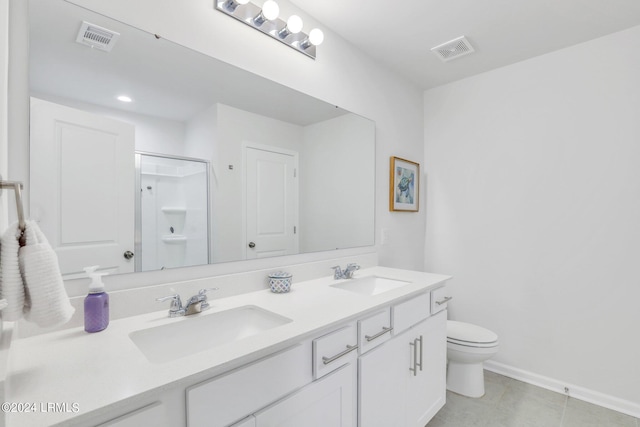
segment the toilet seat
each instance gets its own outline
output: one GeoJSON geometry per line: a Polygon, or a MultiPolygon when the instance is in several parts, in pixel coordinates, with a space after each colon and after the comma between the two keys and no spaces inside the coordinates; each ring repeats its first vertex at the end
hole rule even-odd
{"type": "Polygon", "coordinates": [[[494,332],[476,325],[463,322],[448,320],[447,323],[447,341],[452,344],[470,347],[476,347],[483,348],[494,347],[498,345],[498,336],[494,332]]]}
{"type": "Polygon", "coordinates": [[[447,339],[447,343],[453,345],[471,348],[493,348],[498,346],[498,342],[497,341],[490,343],[472,343],[461,341],[454,340],[450,339],[447,339]]]}

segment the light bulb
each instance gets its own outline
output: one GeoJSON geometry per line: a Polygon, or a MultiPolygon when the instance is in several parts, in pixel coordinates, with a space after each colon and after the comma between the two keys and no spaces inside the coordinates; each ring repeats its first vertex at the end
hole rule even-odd
{"type": "Polygon", "coordinates": [[[278,17],[279,13],[279,7],[277,3],[273,0],[267,0],[264,4],[262,8],[262,13],[267,20],[274,20],[278,17]]]}
{"type": "Polygon", "coordinates": [[[277,33],[280,38],[284,39],[292,34],[298,34],[302,29],[303,24],[301,18],[296,15],[292,15],[287,21],[286,25],[281,29],[277,33]]]}
{"type": "Polygon", "coordinates": [[[129,103],[133,101],[129,96],[125,95],[121,95],[117,97],[118,100],[122,102],[129,103]]]}
{"type": "Polygon", "coordinates": [[[302,29],[303,25],[303,21],[300,17],[296,15],[292,15],[287,21],[287,27],[289,32],[293,34],[295,34],[299,33],[302,29]]]}
{"type": "Polygon", "coordinates": [[[315,28],[310,31],[309,36],[309,42],[312,44],[316,46],[320,45],[323,41],[324,40],[324,36],[323,32],[319,29],[315,28]]]}

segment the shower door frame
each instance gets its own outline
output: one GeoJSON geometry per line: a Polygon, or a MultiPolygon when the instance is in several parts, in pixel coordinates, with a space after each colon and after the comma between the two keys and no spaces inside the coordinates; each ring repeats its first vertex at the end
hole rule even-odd
{"type": "Polygon", "coordinates": [[[210,199],[210,162],[204,159],[173,155],[164,154],[135,150],[135,220],[134,243],[135,250],[134,263],[134,272],[142,272],[142,261],[141,257],[142,249],[142,212],[141,183],[141,157],[146,156],[163,158],[177,160],[197,162],[205,164],[207,202],[206,206],[207,254],[207,264],[211,264],[211,219],[210,214],[211,210],[210,199]]]}

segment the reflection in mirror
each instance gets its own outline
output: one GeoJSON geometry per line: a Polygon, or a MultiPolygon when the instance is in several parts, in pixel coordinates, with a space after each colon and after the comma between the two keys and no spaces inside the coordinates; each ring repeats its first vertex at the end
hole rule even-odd
{"type": "Polygon", "coordinates": [[[31,212],[57,251],[62,271],[67,278],[75,277],[85,266],[98,264],[111,274],[348,248],[374,245],[374,182],[375,140],[373,122],[329,104],[168,41],[61,0],[30,0],[30,49],[31,133],[30,162],[31,212]],[[185,182],[155,199],[151,215],[142,214],[154,191],[180,176],[185,182]],[[196,160],[192,166],[171,166],[171,160],[196,160]],[[173,169],[165,176],[144,172],[173,169]],[[197,163],[206,173],[189,168],[197,163]],[[161,160],[148,166],[145,160],[161,160]],[[139,155],[136,179],[136,151],[139,155]],[[82,41],[88,33],[91,42],[82,41]],[[103,46],[95,46],[97,37],[103,46]]]}
{"type": "Polygon", "coordinates": [[[209,167],[208,162],[202,160],[136,152],[136,188],[141,189],[136,192],[136,226],[135,231],[136,243],[135,271],[148,271],[167,268],[207,264],[209,259],[208,222],[208,173],[209,167]]]}

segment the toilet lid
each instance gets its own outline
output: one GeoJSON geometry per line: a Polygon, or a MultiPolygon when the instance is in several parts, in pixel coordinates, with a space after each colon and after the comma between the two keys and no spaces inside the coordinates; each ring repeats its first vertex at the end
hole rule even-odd
{"type": "Polygon", "coordinates": [[[497,342],[498,338],[497,334],[489,330],[476,325],[457,321],[447,320],[447,338],[450,340],[460,341],[460,342],[484,344],[497,342]]]}

